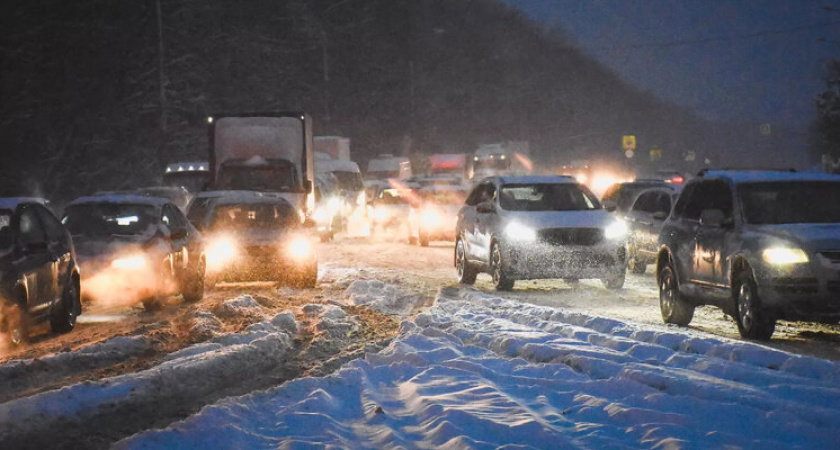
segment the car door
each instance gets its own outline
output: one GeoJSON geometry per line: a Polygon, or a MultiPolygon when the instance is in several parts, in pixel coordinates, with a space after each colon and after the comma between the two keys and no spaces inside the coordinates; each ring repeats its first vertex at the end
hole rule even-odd
{"type": "Polygon", "coordinates": [[[495,224],[497,221],[498,207],[495,202],[497,190],[495,184],[491,182],[487,182],[483,189],[480,201],[476,208],[473,245],[473,253],[476,259],[485,263],[489,263],[490,255],[490,245],[495,224]]]}
{"type": "Polygon", "coordinates": [[[71,269],[72,259],[71,247],[72,249],[71,239],[69,234],[61,223],[51,212],[41,205],[33,205],[44,228],[47,239],[47,245],[48,251],[56,261],[55,273],[54,274],[56,282],[56,291],[52,293],[53,303],[58,302],[70,280],[69,274],[71,269]]]}
{"type": "Polygon", "coordinates": [[[637,252],[643,251],[650,248],[655,245],[655,241],[658,236],[658,232],[655,238],[652,234],[653,212],[655,201],[657,195],[657,191],[645,191],[639,195],[627,213],[625,218],[630,229],[630,239],[634,247],[637,252]]]}
{"type": "Polygon", "coordinates": [[[485,188],[484,182],[475,187],[468,196],[463,207],[459,210],[457,220],[457,229],[461,234],[465,248],[465,252],[469,259],[475,259],[474,247],[475,237],[475,230],[477,214],[476,208],[482,197],[482,193],[485,188]]]}
{"type": "Polygon", "coordinates": [[[664,223],[671,211],[674,197],[671,192],[663,190],[657,190],[655,193],[651,207],[650,218],[650,224],[646,226],[646,236],[644,240],[645,244],[639,251],[648,256],[652,256],[657,254],[659,249],[658,244],[658,237],[663,227],[664,223]]]}
{"type": "Polygon", "coordinates": [[[723,180],[710,180],[701,186],[701,193],[704,199],[701,211],[701,219],[705,211],[716,210],[723,213],[723,222],[711,224],[700,220],[696,233],[695,264],[695,275],[697,282],[706,285],[721,288],[725,287],[725,276],[723,270],[725,258],[724,245],[727,237],[732,231],[733,206],[731,189],[723,180]]]}
{"type": "Polygon", "coordinates": [[[38,215],[35,204],[23,204],[18,207],[17,233],[16,234],[19,259],[13,261],[19,272],[25,277],[28,288],[28,309],[30,314],[37,315],[49,307],[57,291],[57,275],[58,259],[49,249],[46,233],[38,215]]]}

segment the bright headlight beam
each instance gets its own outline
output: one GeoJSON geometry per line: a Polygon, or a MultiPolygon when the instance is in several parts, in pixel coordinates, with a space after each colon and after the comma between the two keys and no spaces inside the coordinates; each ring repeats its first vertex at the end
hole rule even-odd
{"type": "Polygon", "coordinates": [[[619,239],[625,237],[628,231],[627,225],[621,221],[616,221],[610,225],[605,228],[604,232],[607,239],[619,239]]]}
{"type": "Polygon", "coordinates": [[[146,259],[142,256],[132,256],[130,257],[121,258],[113,260],[111,264],[113,268],[124,269],[138,269],[144,267],[146,264],[146,259]]]}
{"type": "Polygon", "coordinates": [[[308,257],[311,253],[311,247],[310,243],[307,239],[303,238],[297,238],[293,240],[289,246],[289,251],[290,255],[294,258],[303,258],[308,257]]]}
{"type": "Polygon", "coordinates": [[[807,263],[809,259],[806,253],[802,249],[785,247],[774,247],[766,249],[762,252],[762,257],[767,263],[775,265],[781,265],[807,263]]]}
{"type": "Polygon", "coordinates": [[[237,251],[234,242],[228,238],[221,238],[211,242],[206,249],[206,255],[208,266],[216,267],[225,263],[235,258],[237,251]]]}
{"type": "Polygon", "coordinates": [[[532,241],[536,240],[536,231],[533,229],[527,226],[517,222],[512,222],[506,226],[505,231],[506,236],[510,239],[520,241],[532,241]]]}

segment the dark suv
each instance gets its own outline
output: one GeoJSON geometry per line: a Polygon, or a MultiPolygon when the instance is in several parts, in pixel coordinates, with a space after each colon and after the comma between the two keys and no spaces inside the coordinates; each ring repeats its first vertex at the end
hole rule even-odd
{"type": "Polygon", "coordinates": [[[0,298],[0,323],[12,344],[18,345],[27,339],[29,325],[49,319],[52,330],[56,332],[69,332],[74,328],[77,316],[82,312],[79,295],[80,280],[71,236],[55,216],[46,208],[44,200],[29,198],[0,198],[0,298]]]}
{"type": "Polygon", "coordinates": [[[716,305],[735,318],[742,338],[770,339],[778,319],[837,323],[840,319],[840,176],[814,173],[755,171],[708,171],[688,183],[663,227],[659,237],[660,250],[657,257],[657,276],[662,317],[666,323],[686,325],[691,321],[696,305],[716,305]]]}

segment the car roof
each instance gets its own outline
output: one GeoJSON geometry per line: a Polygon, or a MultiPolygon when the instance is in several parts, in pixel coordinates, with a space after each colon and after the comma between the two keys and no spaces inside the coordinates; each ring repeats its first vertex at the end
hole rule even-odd
{"type": "Polygon", "coordinates": [[[203,191],[196,194],[193,198],[207,198],[230,197],[242,198],[251,197],[265,197],[264,193],[259,192],[255,191],[241,190],[213,190],[211,191],[203,191]]]}
{"type": "Polygon", "coordinates": [[[840,175],[830,174],[822,172],[808,172],[776,171],[762,170],[758,171],[738,170],[711,170],[705,172],[697,178],[702,179],[717,178],[730,180],[734,183],[768,182],[777,181],[829,181],[840,182],[840,175]]]}
{"type": "Polygon", "coordinates": [[[111,194],[109,195],[98,195],[82,197],[73,200],[69,205],[92,204],[103,204],[107,203],[114,204],[139,204],[160,207],[170,202],[170,200],[165,198],[126,194],[111,194]]]}
{"type": "Polygon", "coordinates": [[[7,197],[3,198],[0,198],[0,209],[9,209],[13,210],[17,208],[17,206],[23,203],[35,203],[40,204],[46,206],[47,202],[45,199],[36,197],[7,197]]]}
{"type": "Polygon", "coordinates": [[[555,183],[574,184],[578,184],[577,180],[573,177],[569,176],[555,175],[524,175],[520,176],[505,176],[495,177],[503,184],[540,184],[555,183]]]}

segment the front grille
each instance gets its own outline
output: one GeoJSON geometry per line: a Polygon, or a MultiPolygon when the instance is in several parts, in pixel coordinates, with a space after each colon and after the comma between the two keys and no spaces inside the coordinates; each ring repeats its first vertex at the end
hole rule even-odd
{"type": "Polygon", "coordinates": [[[816,278],[805,278],[783,277],[773,279],[773,287],[775,291],[784,294],[814,294],[818,292],[818,282],[816,278]]]}
{"type": "Polygon", "coordinates": [[[832,262],[833,263],[840,263],[840,251],[823,251],[825,252],[820,252],[821,255],[832,262]]]}
{"type": "Polygon", "coordinates": [[[603,230],[599,228],[556,228],[540,230],[538,237],[541,241],[551,245],[570,245],[587,246],[596,245],[604,240],[603,230]]]}

